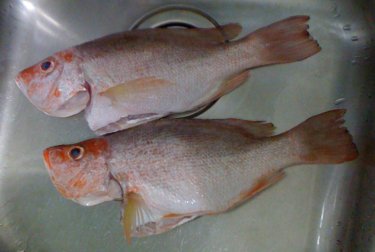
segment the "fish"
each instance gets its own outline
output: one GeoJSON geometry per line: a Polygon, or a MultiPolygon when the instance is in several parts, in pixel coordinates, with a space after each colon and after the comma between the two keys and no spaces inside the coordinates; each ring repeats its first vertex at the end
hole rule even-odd
{"type": "Polygon", "coordinates": [[[151,122],[123,131],[73,144],[62,145],[46,148],[43,153],[43,159],[50,178],[57,191],[64,197],[85,206],[90,206],[113,200],[123,201],[123,223],[125,236],[129,242],[132,237],[141,237],[163,233],[200,216],[221,214],[235,208],[285,178],[285,168],[303,164],[338,164],[357,159],[358,151],[348,130],[343,126],[345,109],[338,109],[325,112],[310,118],[290,130],[280,134],[274,134],[274,124],[265,122],[236,119],[163,119],[151,122]]]}
{"type": "Polygon", "coordinates": [[[303,60],[319,52],[321,48],[308,32],[308,16],[293,16],[257,30],[240,39],[234,40],[241,33],[242,27],[238,24],[232,23],[214,28],[178,29],[148,29],[129,31],[110,35],[60,51],[23,70],[16,75],[15,82],[22,92],[36,108],[50,116],[61,117],[68,117],[84,111],[84,116],[91,130],[98,135],[103,135],[132,127],[165,117],[174,117],[199,110],[233,90],[245,82],[250,75],[250,69],[268,65],[289,63],[303,60]]]}

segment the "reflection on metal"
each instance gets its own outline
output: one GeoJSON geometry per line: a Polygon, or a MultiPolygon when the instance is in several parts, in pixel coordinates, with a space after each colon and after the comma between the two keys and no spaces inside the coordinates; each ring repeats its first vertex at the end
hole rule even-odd
{"type": "MultiPolygon", "coordinates": [[[[250,81],[238,90],[227,95],[211,109],[204,114],[204,118],[225,118],[234,117],[251,120],[267,120],[279,127],[279,132],[313,115],[332,108],[337,98],[346,98],[339,106],[344,106],[348,111],[345,120],[361,152],[361,160],[341,165],[317,165],[298,167],[288,170],[287,178],[249,202],[228,213],[211,217],[204,217],[158,236],[136,239],[130,248],[124,240],[119,218],[121,206],[120,202],[110,202],[90,208],[80,206],[61,197],[51,183],[40,155],[46,146],[75,142],[94,137],[82,115],[69,118],[54,118],[45,115],[32,106],[16,87],[14,77],[18,71],[45,57],[49,53],[130,27],[141,14],[164,4],[166,0],[140,1],[113,0],[72,1],[2,0],[0,6],[0,131],[0,251],[109,251],[113,252],[152,251],[335,251],[369,251],[375,248],[373,219],[374,207],[373,201],[375,189],[374,148],[375,83],[373,54],[375,49],[373,32],[375,13],[364,0],[360,8],[357,0],[314,0],[251,0],[221,1],[183,0],[182,2],[212,14],[221,24],[235,22],[243,24],[244,34],[280,19],[297,14],[307,14],[311,16],[310,29],[323,48],[321,53],[302,62],[254,70],[250,81]],[[368,198],[362,204],[368,215],[360,215],[360,221],[351,219],[358,183],[356,177],[364,170],[368,181],[361,190],[361,198],[368,198]],[[354,227],[354,234],[358,236],[357,249],[351,249],[346,245],[350,240],[350,222],[354,227]],[[334,19],[328,8],[331,2],[336,2],[341,15],[334,19]],[[350,64],[355,54],[369,59],[365,63],[350,64]],[[347,24],[351,25],[350,31],[342,28],[347,24]],[[371,153],[363,152],[367,147],[371,147],[371,153]],[[351,41],[352,36],[358,36],[358,41],[351,41]]],[[[174,27],[181,22],[197,27],[215,27],[210,21],[192,12],[177,10],[153,15],[137,28],[142,28],[168,25],[174,27]]]]}

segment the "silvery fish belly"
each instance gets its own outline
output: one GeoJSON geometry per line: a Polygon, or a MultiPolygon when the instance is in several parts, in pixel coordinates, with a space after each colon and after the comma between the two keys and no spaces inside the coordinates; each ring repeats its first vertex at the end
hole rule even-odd
{"type": "Polygon", "coordinates": [[[241,31],[241,26],[237,24],[228,24],[219,28],[203,29],[149,29],[126,32],[108,36],[61,51],[20,72],[16,79],[17,85],[29,100],[40,110],[51,116],[65,117],[73,115],[85,110],[85,117],[91,129],[99,135],[121,130],[164,117],[200,109],[213,101],[230,92],[243,83],[248,78],[250,69],[266,65],[288,63],[302,60],[319,52],[320,48],[308,33],[307,16],[294,16],[260,29],[238,40],[234,40],[241,31]],[[229,43],[224,42],[231,39],[229,43]]]}
{"type": "Polygon", "coordinates": [[[350,135],[343,125],[344,110],[332,110],[311,118],[285,133],[273,135],[273,125],[269,123],[234,119],[212,120],[164,119],[152,122],[121,132],[75,144],[50,147],[44,151],[44,160],[51,179],[58,191],[65,197],[83,205],[92,205],[111,200],[122,200],[124,208],[123,215],[123,223],[126,237],[151,235],[164,232],[202,215],[222,213],[237,206],[283,178],[285,167],[301,164],[329,164],[346,162],[355,159],[358,153],[350,135]]]}

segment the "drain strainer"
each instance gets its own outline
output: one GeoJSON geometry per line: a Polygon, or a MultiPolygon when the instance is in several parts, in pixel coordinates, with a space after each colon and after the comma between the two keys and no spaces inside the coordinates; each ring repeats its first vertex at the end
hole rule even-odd
{"type": "MultiPolygon", "coordinates": [[[[130,28],[130,30],[152,28],[184,29],[197,28],[210,28],[215,27],[221,30],[219,23],[208,14],[196,8],[187,6],[175,5],[168,5],[163,7],[155,9],[147,13],[138,19],[130,28]]],[[[199,110],[190,113],[188,112],[174,117],[185,118],[193,118],[199,116],[213,106],[218,100],[216,100],[199,110]]],[[[227,41],[226,36],[222,31],[223,39],[225,41],[227,41]]]]}

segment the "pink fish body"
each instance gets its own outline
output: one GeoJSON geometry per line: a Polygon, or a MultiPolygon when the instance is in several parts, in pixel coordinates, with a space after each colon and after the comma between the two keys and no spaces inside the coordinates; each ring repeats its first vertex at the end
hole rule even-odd
{"type": "Polygon", "coordinates": [[[166,119],[153,122],[107,136],[71,145],[63,145],[49,148],[44,151],[44,160],[53,184],[62,195],[83,205],[92,205],[111,200],[122,199],[125,208],[123,218],[126,237],[151,235],[164,232],[199,216],[224,212],[247,200],[284,177],[284,168],[300,164],[329,164],[346,162],[355,159],[358,154],[349,132],[342,127],[345,110],[334,110],[310,118],[291,130],[279,135],[272,135],[274,127],[269,123],[233,119],[221,120],[210,120],[166,119]]]}
{"type": "Polygon", "coordinates": [[[197,110],[231,91],[243,83],[249,77],[249,69],[265,65],[286,63],[300,61],[321,51],[318,45],[309,35],[307,22],[309,18],[305,16],[294,16],[260,29],[238,40],[226,43],[225,39],[231,40],[240,33],[241,27],[237,24],[230,24],[214,29],[191,29],[187,30],[171,29],[150,29],[133,31],[111,35],[61,51],[20,72],[16,78],[17,85],[29,100],[39,109],[49,115],[62,117],[71,116],[85,109],[85,116],[91,129],[100,135],[120,130],[171,115],[197,110]]]}

